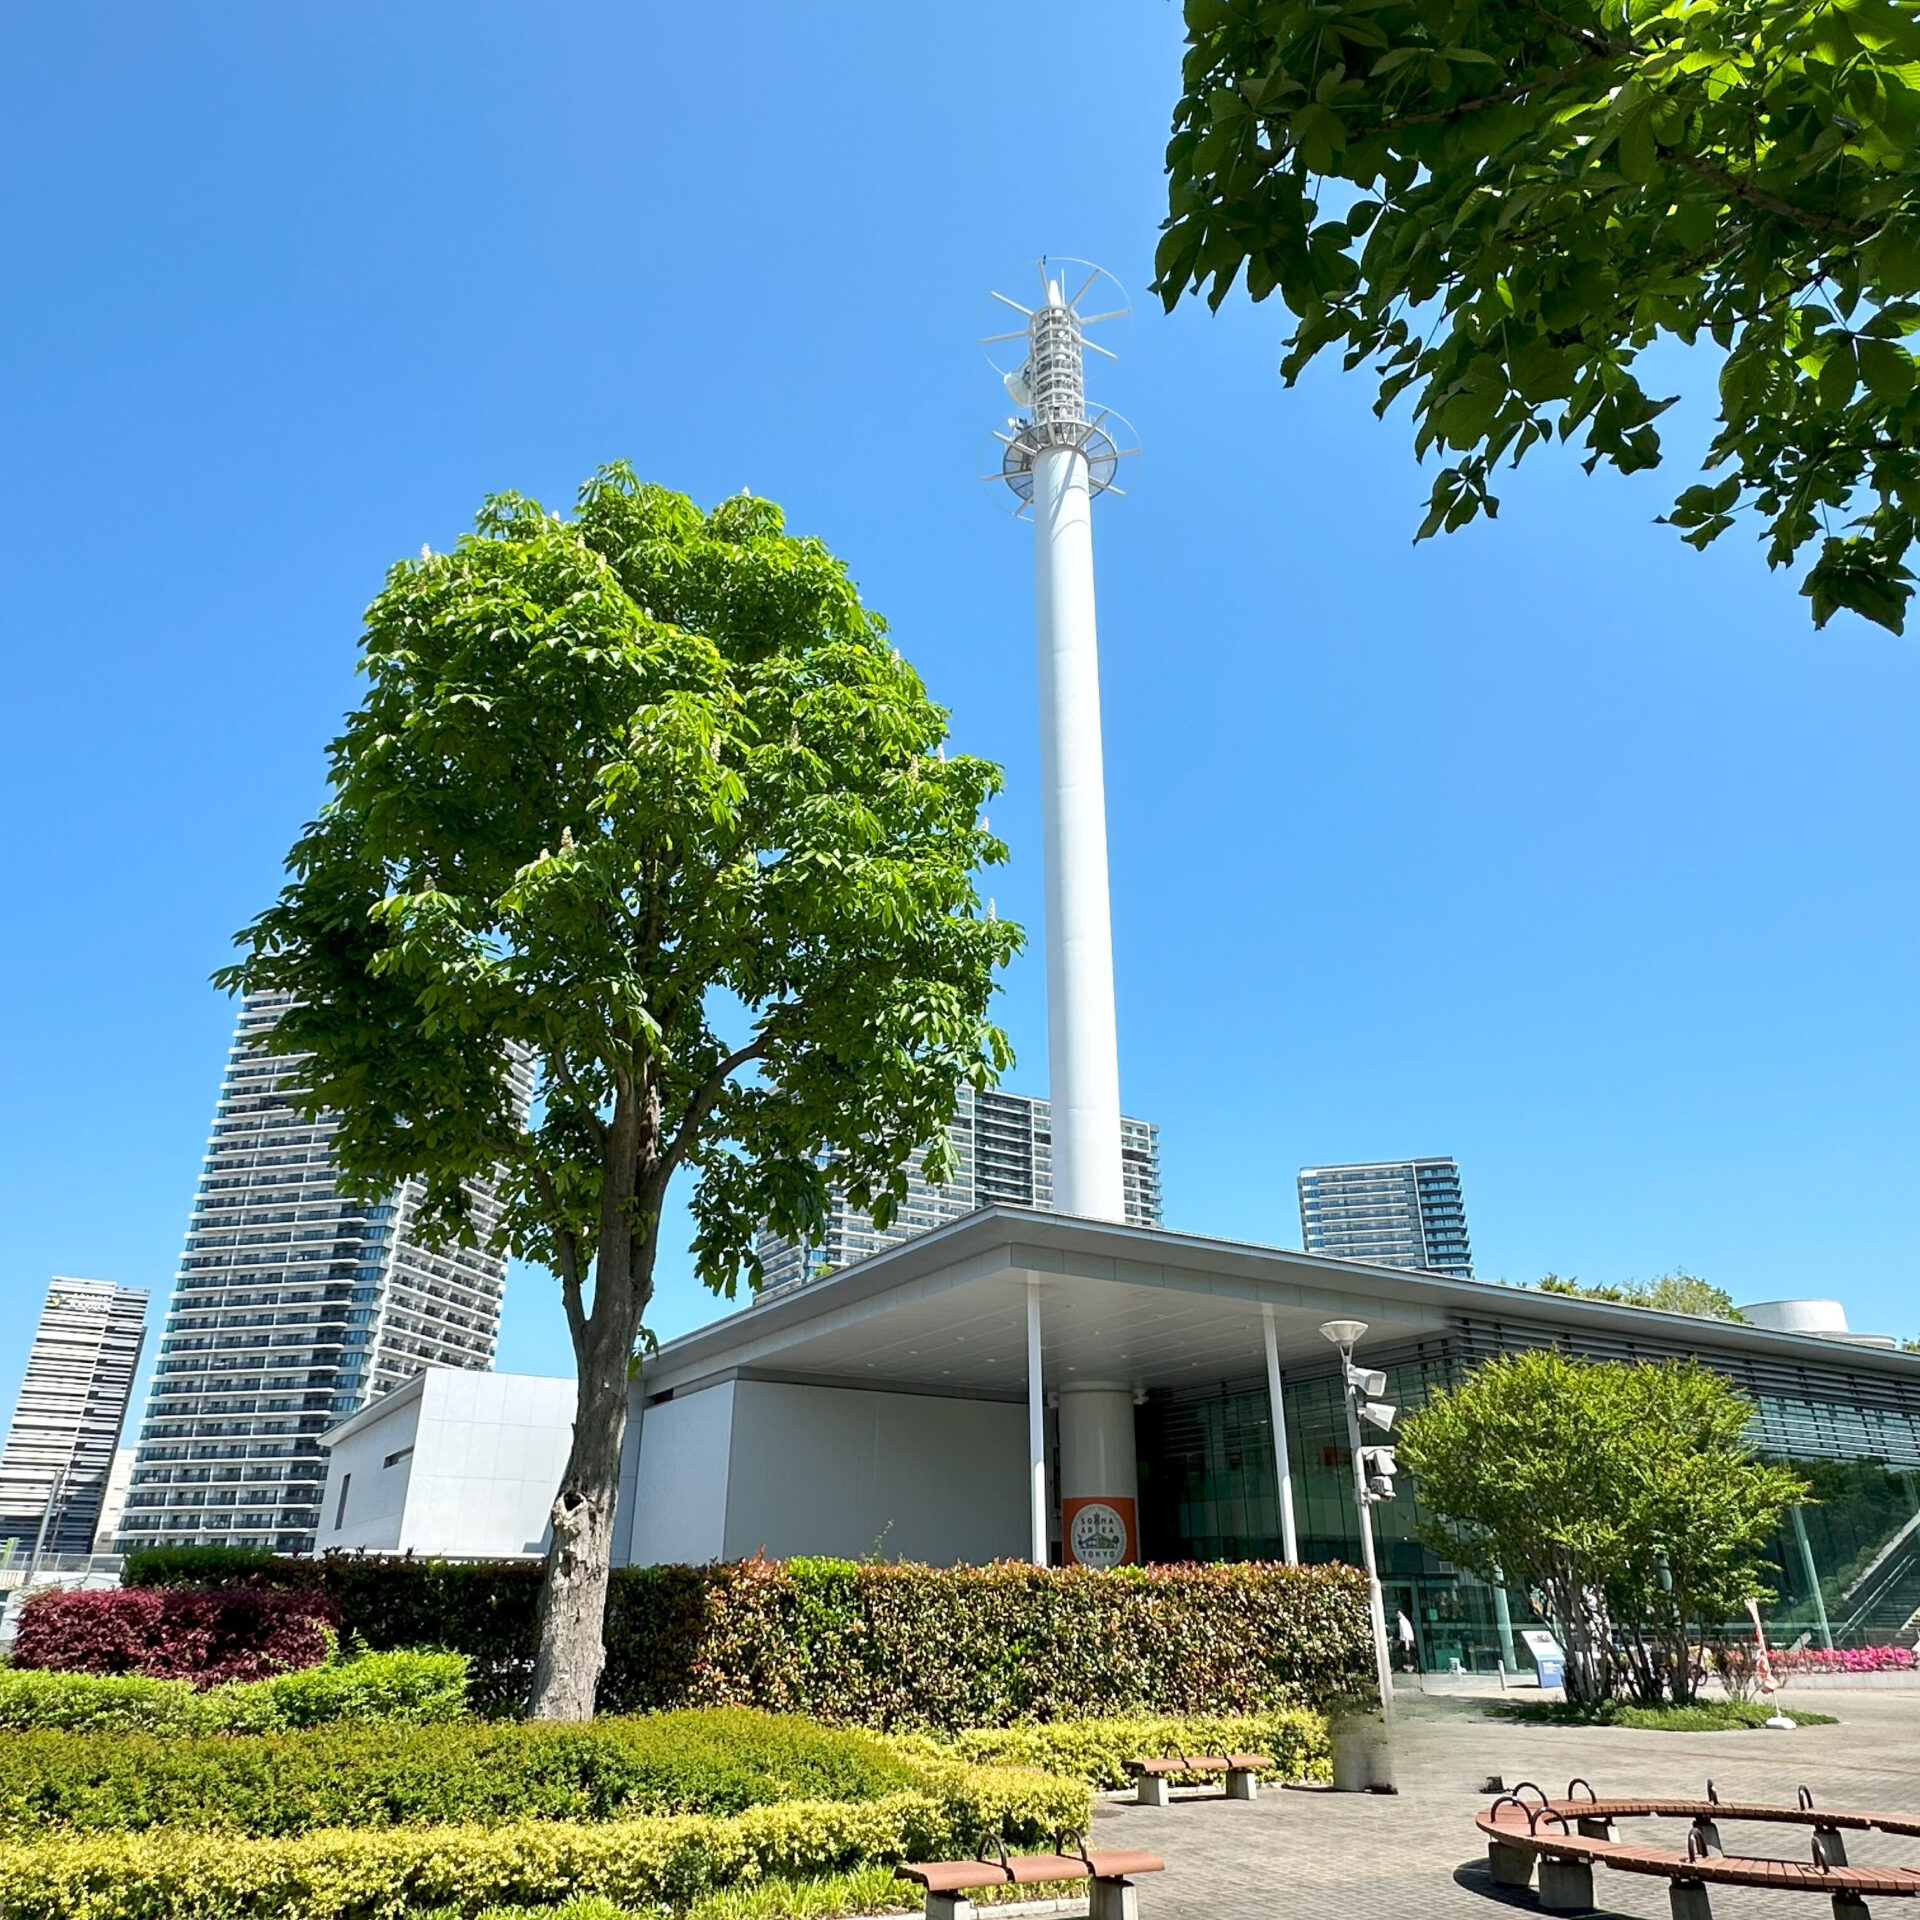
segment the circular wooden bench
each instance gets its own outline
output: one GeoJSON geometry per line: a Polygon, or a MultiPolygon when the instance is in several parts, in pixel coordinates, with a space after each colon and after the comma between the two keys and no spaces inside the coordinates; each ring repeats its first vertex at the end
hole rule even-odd
{"type": "Polygon", "coordinates": [[[1502,1885],[1526,1885],[1539,1866],[1541,1905],[1549,1911],[1570,1911],[1593,1906],[1593,1866],[1668,1878],[1674,1920],[1712,1920],[1708,1887],[1718,1884],[1827,1895],[1837,1920],[1865,1920],[1867,1896],[1920,1896],[1920,1867],[1853,1867],[1848,1861],[1843,1834],[1850,1829],[1920,1838],[1920,1815],[1816,1807],[1806,1787],[1794,1806],[1721,1801],[1709,1780],[1706,1799],[1600,1799],[1586,1781],[1576,1779],[1558,1801],[1529,1781],[1498,1798],[1475,1822],[1487,1837],[1492,1877],[1502,1885]],[[1811,1828],[1810,1862],[1726,1854],[1720,1833],[1721,1821],[1749,1821],[1811,1828]],[[1626,1844],[1618,1838],[1618,1820],[1647,1817],[1683,1819],[1690,1822],[1683,1849],[1626,1844]]]}

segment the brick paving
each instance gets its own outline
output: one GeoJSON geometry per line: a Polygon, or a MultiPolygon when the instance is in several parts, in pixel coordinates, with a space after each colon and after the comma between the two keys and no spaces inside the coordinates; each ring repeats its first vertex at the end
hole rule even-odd
{"type": "MultiPolygon", "coordinates": [[[[1397,1744],[1397,1797],[1266,1788],[1252,1805],[1212,1797],[1178,1799],[1164,1810],[1105,1800],[1096,1809],[1094,1845],[1148,1847],[1166,1859],[1167,1872],[1140,1881],[1141,1920],[1216,1920],[1239,1915],[1348,1920],[1505,1920],[1501,1906],[1540,1912],[1535,1892],[1494,1887],[1473,1815],[1493,1798],[1482,1789],[1487,1776],[1536,1781],[1557,1798],[1575,1774],[1588,1778],[1599,1794],[1701,1795],[1710,1776],[1722,1799],[1791,1802],[1803,1782],[1820,1804],[1920,1812],[1920,1692],[1827,1691],[1795,1687],[1783,1704],[1835,1714],[1840,1724],[1795,1730],[1685,1734],[1531,1726],[1498,1720],[1481,1700],[1424,1698],[1402,1705],[1397,1744]]],[[[1831,1908],[1818,1897],[1716,1887],[1711,1892],[1714,1920],[1831,1920],[1831,1908]]],[[[1597,1912],[1630,1920],[1669,1920],[1666,1881],[1595,1869],[1597,1912]]],[[[1806,1859],[1799,1830],[1729,1825],[1722,1830],[1730,1852],[1806,1859]]],[[[1920,1843],[1850,1832],[1846,1841],[1854,1864],[1920,1865],[1920,1843]]],[[[1622,1839],[1684,1847],[1683,1822],[1623,1822],[1622,1839]]]]}

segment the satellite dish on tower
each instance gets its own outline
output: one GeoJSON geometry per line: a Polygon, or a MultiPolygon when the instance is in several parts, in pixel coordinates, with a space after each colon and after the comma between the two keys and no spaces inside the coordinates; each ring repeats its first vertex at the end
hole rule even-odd
{"type": "Polygon", "coordinates": [[[1026,412],[993,431],[982,462],[981,480],[1002,483],[1010,490],[1014,513],[1024,516],[1032,503],[1034,462],[1047,449],[1065,446],[1085,455],[1090,493],[1125,492],[1116,482],[1123,460],[1139,456],[1139,439],[1122,415],[1086,400],[1083,369],[1087,352],[1114,361],[1125,343],[1132,318],[1129,297],[1115,277],[1090,262],[1067,256],[1045,256],[984,299],[978,333],[982,350],[1001,378],[1011,401],[1026,412]]]}

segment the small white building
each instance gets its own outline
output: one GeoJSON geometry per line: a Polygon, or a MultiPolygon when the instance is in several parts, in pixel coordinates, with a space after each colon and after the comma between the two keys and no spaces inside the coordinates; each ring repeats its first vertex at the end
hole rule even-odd
{"type": "Polygon", "coordinates": [[[569,1454],[576,1399],[573,1380],[430,1366],[324,1435],[329,1457],[316,1550],[342,1549],[467,1559],[538,1556],[546,1550],[550,1512],[569,1454]]]}

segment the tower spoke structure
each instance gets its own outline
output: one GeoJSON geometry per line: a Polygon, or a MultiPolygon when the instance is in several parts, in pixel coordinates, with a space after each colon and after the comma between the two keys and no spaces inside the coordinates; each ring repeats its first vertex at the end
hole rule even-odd
{"type": "Polygon", "coordinates": [[[1042,260],[1040,301],[1031,308],[1003,293],[995,301],[1026,316],[1025,328],[1002,337],[1020,342],[1025,358],[1004,374],[1008,393],[1028,410],[995,436],[1001,452],[995,478],[1009,487],[1034,529],[1054,1207],[1066,1214],[1116,1221],[1127,1219],[1119,1087],[1092,541],[1091,501],[1114,486],[1122,461],[1136,450],[1124,421],[1107,409],[1088,410],[1084,353],[1109,351],[1088,337],[1088,327],[1125,318],[1124,295],[1115,305],[1110,276],[1081,262],[1042,260]],[[1092,294],[1100,309],[1090,312],[1080,303],[1092,294]]]}

